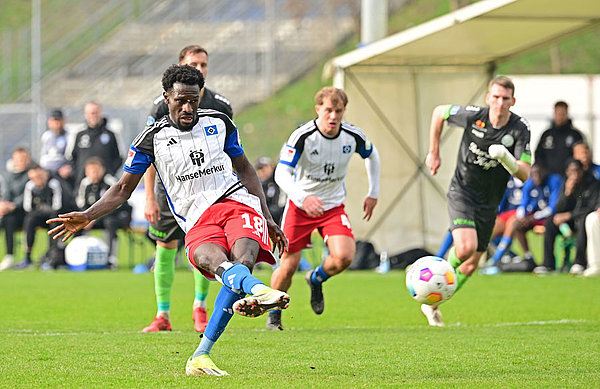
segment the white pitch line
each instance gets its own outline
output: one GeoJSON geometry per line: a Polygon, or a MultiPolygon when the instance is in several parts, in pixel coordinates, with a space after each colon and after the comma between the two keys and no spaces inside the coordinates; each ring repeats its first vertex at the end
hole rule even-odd
{"type": "MultiPolygon", "coordinates": [[[[3,329],[5,330],[0,330],[0,334],[5,333],[10,333],[16,336],[68,336],[91,335],[104,335],[127,334],[141,334],[141,331],[109,331],[95,332],[91,331],[69,332],[59,332],[45,331],[22,329],[3,329]]],[[[183,333],[183,331],[158,331],[157,334],[161,335],[169,333],[183,333]]]]}
{"type": "MultiPolygon", "coordinates": [[[[522,322],[515,322],[495,323],[468,325],[474,327],[494,327],[517,326],[527,326],[538,325],[538,326],[559,324],[563,324],[582,323],[588,321],[584,319],[561,319],[559,320],[536,321],[522,322]]],[[[448,325],[450,326],[466,326],[459,322],[448,325]]]]}
{"type": "MultiPolygon", "coordinates": [[[[91,331],[71,332],[57,332],[22,329],[2,329],[0,334],[9,333],[15,336],[67,336],[90,335],[104,335],[127,334],[141,334],[141,331],[111,331],[95,332],[91,331]]],[[[510,322],[498,323],[476,324],[464,324],[459,322],[450,324],[446,327],[495,327],[518,326],[537,326],[565,324],[584,323],[589,321],[584,319],[561,319],[559,320],[536,321],[522,322],[510,322]]],[[[367,330],[376,328],[381,329],[399,329],[395,326],[373,327],[347,326],[345,327],[339,327],[327,328],[332,331],[339,330],[367,330]]],[[[184,331],[158,331],[158,335],[179,334],[184,333],[184,331]]],[[[317,330],[322,328],[311,328],[289,327],[291,331],[317,330]]],[[[249,331],[262,332],[267,332],[266,328],[254,328],[249,331]]],[[[232,328],[229,332],[240,331],[248,331],[248,329],[236,328],[232,328]]]]}

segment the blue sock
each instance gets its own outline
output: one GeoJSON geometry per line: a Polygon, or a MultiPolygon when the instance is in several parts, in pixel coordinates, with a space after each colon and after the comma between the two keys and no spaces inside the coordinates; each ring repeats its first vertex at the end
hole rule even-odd
{"type": "Polygon", "coordinates": [[[316,285],[320,285],[328,279],[331,277],[325,272],[323,268],[323,264],[321,264],[313,271],[311,279],[312,283],[316,285]]]}
{"type": "Polygon", "coordinates": [[[437,257],[443,258],[452,245],[453,243],[453,238],[451,232],[447,232],[447,233],[440,247],[438,252],[436,254],[437,257]]]}
{"type": "Polygon", "coordinates": [[[204,354],[209,354],[214,344],[224,331],[228,323],[233,315],[232,306],[234,302],[244,297],[244,296],[233,292],[232,290],[225,286],[222,286],[215,300],[213,312],[208,322],[206,329],[202,338],[200,344],[194,353],[193,357],[204,354]]]}
{"type": "Polygon", "coordinates": [[[512,243],[512,238],[508,237],[503,237],[498,245],[498,246],[492,258],[493,262],[496,263],[499,261],[504,254],[510,247],[512,243]]]}
{"type": "Polygon", "coordinates": [[[221,274],[221,278],[224,285],[235,291],[240,291],[250,295],[253,286],[264,283],[252,275],[247,267],[241,263],[237,263],[230,267],[221,274]]]}
{"type": "Polygon", "coordinates": [[[498,246],[499,245],[502,238],[503,238],[502,235],[499,235],[494,238],[493,238],[491,242],[496,246],[498,246]]]}

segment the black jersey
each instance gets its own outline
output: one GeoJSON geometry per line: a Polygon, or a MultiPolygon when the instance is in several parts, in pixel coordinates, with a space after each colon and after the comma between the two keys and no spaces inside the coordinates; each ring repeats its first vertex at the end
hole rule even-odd
{"type": "Polygon", "coordinates": [[[516,159],[530,163],[531,159],[529,126],[526,120],[511,112],[509,120],[504,127],[497,129],[490,124],[489,115],[489,108],[473,106],[449,106],[444,117],[450,125],[462,127],[464,131],[458,155],[456,168],[450,186],[450,191],[455,191],[463,194],[479,208],[496,208],[503,197],[510,175],[499,162],[488,154],[488,147],[493,144],[502,144],[513,154],[516,159]]]}
{"type": "MultiPolygon", "coordinates": [[[[223,96],[214,92],[205,87],[201,100],[199,104],[199,108],[212,109],[226,114],[229,118],[233,118],[233,111],[229,100],[223,96]]],[[[147,120],[147,126],[151,125],[158,120],[169,113],[167,104],[166,104],[162,95],[155,99],[147,120]]]]}

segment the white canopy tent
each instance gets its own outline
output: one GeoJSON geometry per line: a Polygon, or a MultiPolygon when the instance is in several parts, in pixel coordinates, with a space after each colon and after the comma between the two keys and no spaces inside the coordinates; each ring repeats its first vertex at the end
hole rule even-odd
{"type": "MultiPolygon", "coordinates": [[[[347,192],[346,208],[350,216],[357,239],[370,240],[379,249],[387,248],[392,254],[415,246],[436,250],[448,225],[445,194],[454,169],[462,129],[445,129],[442,141],[442,168],[433,178],[424,165],[428,145],[431,111],[438,104],[483,104],[488,82],[494,73],[496,64],[531,50],[545,46],[599,24],[600,0],[485,0],[335,58],[325,66],[325,75],[333,75],[334,85],[343,88],[350,98],[345,120],[362,128],[381,153],[382,161],[381,195],[371,222],[362,221],[362,205],[368,183],[360,158],[353,159],[346,182],[347,192]]],[[[515,85],[518,100],[519,85],[515,85]]]]}

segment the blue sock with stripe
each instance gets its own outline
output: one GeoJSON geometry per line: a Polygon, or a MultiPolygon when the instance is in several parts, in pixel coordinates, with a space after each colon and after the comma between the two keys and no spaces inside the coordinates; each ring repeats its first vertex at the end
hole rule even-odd
{"type": "Polygon", "coordinates": [[[222,283],[235,291],[240,291],[248,294],[252,294],[252,288],[257,285],[264,283],[251,274],[250,270],[244,265],[240,263],[236,263],[231,266],[222,272],[221,276],[222,283]]]}
{"type": "Polygon", "coordinates": [[[512,238],[510,237],[503,237],[498,245],[498,246],[492,258],[493,262],[497,263],[505,253],[510,247],[512,243],[512,238]]]}
{"type": "Polygon", "coordinates": [[[324,282],[331,277],[325,272],[323,268],[323,264],[320,264],[313,272],[311,278],[312,283],[315,285],[320,285],[324,282]]]}
{"type": "Polygon", "coordinates": [[[222,286],[216,297],[214,305],[214,310],[209,319],[206,329],[199,345],[192,357],[196,357],[203,354],[209,354],[214,344],[224,331],[233,314],[232,306],[234,302],[244,297],[245,296],[234,292],[226,286],[222,286]]]}

